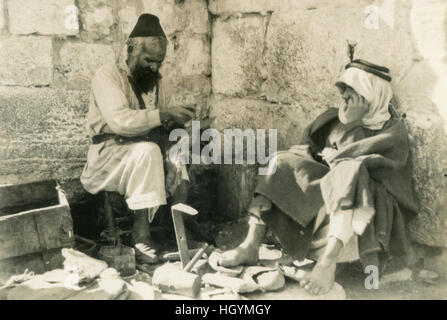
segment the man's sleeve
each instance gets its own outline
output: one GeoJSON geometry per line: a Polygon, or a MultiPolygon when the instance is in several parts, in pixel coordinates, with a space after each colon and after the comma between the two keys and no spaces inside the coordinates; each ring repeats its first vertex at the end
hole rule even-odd
{"type": "Polygon", "coordinates": [[[161,125],[159,114],[159,110],[135,110],[130,108],[129,103],[118,81],[111,76],[108,76],[105,72],[99,71],[94,77],[92,81],[92,90],[98,106],[107,124],[111,130],[117,134],[125,136],[134,136],[143,135],[153,128],[161,125]]]}

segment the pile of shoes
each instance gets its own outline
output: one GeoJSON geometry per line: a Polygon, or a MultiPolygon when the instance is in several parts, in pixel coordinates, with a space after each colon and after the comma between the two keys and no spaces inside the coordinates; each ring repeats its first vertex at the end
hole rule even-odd
{"type": "MultiPolygon", "coordinates": [[[[285,279],[282,271],[280,270],[278,261],[282,258],[282,254],[279,250],[273,249],[267,253],[269,259],[261,259],[266,257],[265,254],[260,256],[260,265],[252,266],[240,266],[231,268],[223,267],[218,264],[220,252],[215,250],[210,256],[208,261],[210,266],[215,272],[211,273],[207,273],[203,275],[202,280],[204,283],[214,287],[219,287],[227,289],[237,294],[248,293],[259,291],[264,292],[281,290],[285,285],[285,279]]],[[[261,254],[267,252],[266,248],[263,245],[260,249],[261,254]]]]}

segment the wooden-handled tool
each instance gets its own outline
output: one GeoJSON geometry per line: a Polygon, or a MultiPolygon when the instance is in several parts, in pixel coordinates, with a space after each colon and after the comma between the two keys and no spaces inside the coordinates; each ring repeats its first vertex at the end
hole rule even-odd
{"type": "Polygon", "coordinates": [[[171,264],[163,265],[155,270],[152,281],[153,285],[159,290],[164,293],[170,293],[192,297],[196,297],[200,291],[201,283],[201,278],[196,274],[190,272],[190,271],[205,252],[209,245],[205,244],[195,255],[183,269],[179,269],[177,265],[171,264]]]}
{"type": "Polygon", "coordinates": [[[208,247],[208,244],[203,245],[201,249],[196,253],[192,259],[190,258],[183,221],[183,214],[196,215],[197,211],[189,206],[182,204],[177,204],[171,208],[173,218],[176,237],[181,260],[181,270],[176,265],[172,264],[163,265],[155,270],[152,281],[153,285],[159,290],[164,293],[172,293],[192,297],[196,297],[199,293],[201,285],[201,278],[197,275],[190,272],[190,271],[205,252],[208,247]]]}
{"type": "Polygon", "coordinates": [[[183,271],[188,272],[192,271],[191,270],[197,262],[202,256],[205,252],[208,247],[208,244],[204,244],[200,249],[189,262],[184,268],[183,271]]]}
{"type": "Polygon", "coordinates": [[[187,241],[186,235],[184,227],[183,214],[193,215],[197,215],[198,211],[191,207],[181,203],[180,203],[171,207],[172,216],[174,225],[175,233],[182,266],[184,269],[190,259],[187,241]]]}

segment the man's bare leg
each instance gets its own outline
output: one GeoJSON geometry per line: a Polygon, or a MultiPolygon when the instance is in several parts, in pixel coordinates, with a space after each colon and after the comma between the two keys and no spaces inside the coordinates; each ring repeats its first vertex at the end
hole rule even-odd
{"type": "Polygon", "coordinates": [[[148,218],[148,209],[141,210],[135,210],[135,215],[134,219],[133,232],[132,234],[134,243],[135,251],[135,256],[137,264],[152,264],[158,262],[158,256],[153,244],[150,234],[150,226],[148,218]]]}
{"type": "Polygon", "coordinates": [[[338,239],[334,237],[329,237],[328,242],[324,251],[322,255],[318,260],[312,271],[304,276],[300,282],[300,286],[306,289],[310,293],[317,295],[327,293],[332,287],[334,283],[335,279],[336,262],[339,255],[341,251],[343,246],[342,242],[338,239]]]}
{"type": "Polygon", "coordinates": [[[259,246],[265,234],[265,225],[260,218],[262,212],[271,209],[271,202],[265,197],[258,195],[255,200],[249,211],[252,215],[249,220],[248,225],[249,227],[247,235],[244,241],[236,248],[232,250],[226,251],[222,254],[218,262],[221,266],[229,267],[241,265],[253,265],[257,263],[259,259],[259,246]]]}
{"type": "Polygon", "coordinates": [[[252,217],[249,219],[254,220],[249,222],[249,228],[247,236],[243,242],[236,248],[228,251],[223,252],[218,262],[222,266],[227,267],[231,267],[241,265],[253,265],[257,263],[259,258],[259,246],[265,233],[265,225],[256,220],[259,218],[252,217]]]}

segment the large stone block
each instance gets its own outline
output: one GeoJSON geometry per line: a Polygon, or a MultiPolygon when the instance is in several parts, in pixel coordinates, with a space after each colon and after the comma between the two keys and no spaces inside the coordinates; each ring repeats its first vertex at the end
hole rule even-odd
{"type": "Polygon", "coordinates": [[[156,15],[159,19],[162,27],[167,36],[175,32],[183,29],[185,22],[181,17],[177,15],[176,5],[174,0],[166,0],[168,1],[160,0],[143,0],[144,12],[150,13],[156,15]]]}
{"type": "Polygon", "coordinates": [[[100,40],[108,37],[111,33],[111,29],[114,24],[114,20],[112,8],[109,4],[107,0],[80,0],[78,2],[80,10],[80,17],[83,31],[81,35],[83,39],[89,41],[100,40]]]}
{"type": "Polygon", "coordinates": [[[9,17],[9,29],[12,34],[27,34],[38,33],[44,35],[74,35],[78,34],[79,30],[77,22],[77,16],[74,0],[51,0],[43,2],[39,1],[19,0],[7,0],[7,5],[9,17]]]}
{"type": "Polygon", "coordinates": [[[216,15],[235,15],[243,13],[257,13],[266,14],[267,12],[278,11],[282,11],[287,12],[291,10],[300,9],[314,10],[318,8],[335,5],[340,6],[344,5],[349,6],[353,4],[348,0],[273,0],[246,0],[242,1],[238,0],[209,0],[209,11],[216,15]]]}
{"type": "Polygon", "coordinates": [[[207,4],[205,0],[192,0],[181,2],[173,0],[143,0],[143,4],[144,12],[151,13],[158,16],[165,33],[168,35],[178,32],[201,33],[201,34],[209,32],[209,25],[207,4]]]}
{"type": "Polygon", "coordinates": [[[177,71],[177,77],[185,77],[199,75],[211,75],[210,47],[210,43],[208,38],[204,35],[196,35],[192,36],[179,34],[181,35],[170,37],[167,47],[167,53],[161,71],[162,73],[171,71],[164,71],[174,69],[177,71]]]}
{"type": "Polygon", "coordinates": [[[305,113],[299,104],[292,105],[278,104],[274,104],[261,100],[230,98],[226,98],[215,96],[210,101],[211,109],[210,116],[216,118],[212,126],[221,131],[228,128],[233,129],[238,128],[243,130],[248,129],[266,129],[266,137],[268,134],[268,129],[277,129],[277,149],[279,150],[287,148],[298,143],[305,127],[313,119],[312,114],[305,113]]]}
{"type": "Polygon", "coordinates": [[[252,196],[256,186],[256,175],[257,173],[256,166],[244,164],[239,165],[235,164],[229,165],[222,164],[222,165],[217,166],[217,183],[218,201],[217,205],[219,217],[225,217],[229,220],[235,220],[247,214],[247,210],[250,204],[252,196]]]}
{"type": "Polygon", "coordinates": [[[79,43],[65,42],[62,46],[59,52],[59,60],[56,64],[56,69],[54,85],[58,87],[62,86],[74,89],[89,89],[91,78],[97,69],[104,63],[114,63],[115,59],[114,53],[110,45],[79,43]]]}
{"type": "Polygon", "coordinates": [[[264,76],[263,54],[265,27],[264,18],[259,16],[251,16],[239,19],[216,20],[213,26],[212,57],[212,74],[213,92],[221,94],[238,96],[253,95],[257,95],[260,89],[264,76]]]}
{"type": "Polygon", "coordinates": [[[2,1],[0,1],[0,32],[3,31],[3,30],[5,26],[5,17],[4,6],[4,2],[2,1]]]}
{"type": "MultiPolygon", "coordinates": [[[[421,202],[421,210],[416,220],[409,225],[413,238],[419,242],[434,246],[447,246],[447,196],[445,191],[447,187],[447,94],[445,88],[447,77],[446,45],[447,33],[445,26],[445,13],[446,5],[445,1],[433,1],[423,0],[412,2],[411,17],[411,28],[413,39],[413,45],[417,49],[418,59],[402,80],[396,87],[397,94],[400,100],[402,110],[406,112],[409,130],[412,141],[412,158],[414,173],[415,187],[421,202]]],[[[446,271],[444,267],[444,275],[446,271]]]]}
{"type": "Polygon", "coordinates": [[[196,97],[209,96],[211,92],[211,82],[209,77],[204,75],[200,75],[184,77],[175,77],[177,72],[175,68],[167,69],[163,74],[162,84],[164,88],[166,94],[171,99],[175,100],[176,97],[196,97]]]}
{"type": "Polygon", "coordinates": [[[176,53],[178,60],[179,64],[178,65],[180,69],[182,75],[188,76],[195,75],[201,75],[199,74],[207,75],[211,75],[210,50],[210,44],[204,36],[200,38],[191,38],[181,39],[180,44],[180,50],[176,53]]]}
{"type": "Polygon", "coordinates": [[[166,99],[165,99],[167,107],[172,106],[196,105],[196,119],[202,119],[208,115],[209,105],[208,101],[211,90],[211,82],[209,77],[202,75],[183,77],[175,77],[178,72],[174,67],[163,74],[162,84],[166,99]]]}
{"type": "Polygon", "coordinates": [[[183,2],[183,7],[181,7],[182,12],[187,18],[189,20],[185,29],[185,31],[192,33],[196,33],[200,34],[209,33],[210,29],[210,25],[208,15],[207,0],[191,0],[183,2]]]}
{"type": "Polygon", "coordinates": [[[369,29],[365,27],[365,8],[369,5],[369,1],[359,1],[353,4],[346,5],[344,1],[334,1],[324,7],[313,10],[303,10],[279,11],[273,13],[268,28],[266,39],[267,43],[265,61],[267,68],[268,79],[263,86],[263,91],[268,100],[288,102],[299,101],[309,109],[323,109],[327,106],[332,106],[339,101],[337,91],[334,84],[348,61],[346,40],[357,41],[357,45],[355,53],[355,58],[363,58],[390,67],[393,80],[398,82],[411,66],[413,56],[412,51],[411,37],[409,33],[409,22],[410,8],[408,2],[397,2],[393,11],[394,19],[389,26],[385,20],[380,20],[379,29],[369,29]]]}
{"type": "Polygon", "coordinates": [[[84,163],[88,146],[88,140],[86,136],[85,123],[89,93],[88,91],[72,91],[44,88],[0,87],[0,104],[2,108],[0,115],[0,183],[13,183],[26,182],[47,179],[68,179],[79,178],[84,163]]]}
{"type": "Polygon", "coordinates": [[[204,35],[179,34],[177,35],[169,36],[167,51],[167,55],[160,71],[163,77],[162,83],[167,99],[167,105],[181,105],[194,104],[198,105],[198,115],[205,115],[208,106],[207,99],[211,92],[211,82],[210,75],[211,71],[210,58],[210,48],[209,39],[204,35]]]}
{"type": "Polygon", "coordinates": [[[119,10],[118,14],[119,20],[119,25],[121,29],[121,31],[125,37],[128,37],[135,25],[138,20],[138,16],[136,7],[134,6],[127,6],[119,10]]]}
{"type": "Polygon", "coordinates": [[[0,38],[0,85],[16,85],[29,86],[33,85],[40,86],[45,86],[51,83],[53,75],[52,50],[52,42],[50,38],[46,37],[27,36],[25,37],[4,37],[0,38]]]}
{"type": "Polygon", "coordinates": [[[421,203],[421,209],[416,220],[410,224],[410,229],[415,240],[428,245],[447,246],[447,196],[445,191],[447,187],[447,157],[447,136],[444,129],[447,121],[439,112],[445,109],[445,105],[436,105],[432,99],[433,89],[438,80],[435,72],[427,62],[418,62],[413,66],[405,77],[396,87],[396,93],[399,99],[401,110],[406,113],[406,118],[411,144],[411,155],[414,177],[415,189],[421,203]]]}
{"type": "Polygon", "coordinates": [[[279,7],[279,1],[265,0],[247,0],[243,1],[235,0],[209,0],[209,11],[216,15],[228,15],[238,13],[258,13],[277,10],[279,7]]]}

